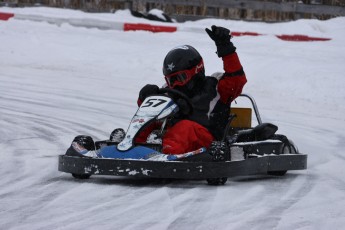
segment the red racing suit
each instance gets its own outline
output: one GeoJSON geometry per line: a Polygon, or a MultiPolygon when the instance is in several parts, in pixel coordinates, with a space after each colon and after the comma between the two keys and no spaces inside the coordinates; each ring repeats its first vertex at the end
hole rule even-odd
{"type": "MultiPolygon", "coordinates": [[[[191,99],[194,109],[193,113],[182,119],[176,121],[171,125],[167,127],[167,130],[162,139],[163,148],[161,152],[168,154],[180,154],[195,150],[202,147],[209,147],[213,140],[220,140],[223,135],[228,119],[230,111],[230,103],[241,94],[243,87],[247,81],[245,74],[236,52],[222,57],[224,69],[224,73],[218,74],[218,76],[214,75],[205,78],[203,82],[195,92],[191,99]]],[[[145,130],[137,139],[144,140],[149,131],[145,130]]]]}

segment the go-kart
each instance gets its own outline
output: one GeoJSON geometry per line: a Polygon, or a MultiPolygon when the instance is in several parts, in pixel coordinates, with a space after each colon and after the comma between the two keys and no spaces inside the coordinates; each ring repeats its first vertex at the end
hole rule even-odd
{"type": "Polygon", "coordinates": [[[229,121],[221,140],[215,140],[208,149],[204,147],[182,154],[165,154],[161,153],[162,146],[161,139],[167,123],[179,110],[179,106],[175,101],[183,99],[189,108],[189,112],[193,113],[193,106],[189,99],[182,93],[172,89],[162,88],[159,95],[150,96],[145,99],[134,115],[124,136],[121,140],[115,141],[111,139],[93,142],[92,138],[83,136],[82,140],[91,139],[88,143],[80,143],[77,147],[72,144],[64,155],[59,156],[58,170],[67,173],[71,173],[73,177],[80,179],[87,179],[92,175],[106,175],[136,177],[189,179],[206,179],[209,185],[221,185],[226,183],[228,177],[262,174],[284,176],[288,170],[302,170],[307,168],[307,154],[301,154],[291,140],[284,135],[276,134],[278,127],[272,124],[262,122],[258,109],[253,97],[242,93],[239,98],[249,98],[250,108],[230,108],[229,121]],[[155,131],[153,139],[150,135],[145,143],[136,143],[136,138],[140,132],[151,124],[158,121],[161,125],[160,129],[155,131]],[[252,121],[256,118],[256,126],[252,128],[252,121]],[[253,110],[255,115],[251,115],[253,110]]]}

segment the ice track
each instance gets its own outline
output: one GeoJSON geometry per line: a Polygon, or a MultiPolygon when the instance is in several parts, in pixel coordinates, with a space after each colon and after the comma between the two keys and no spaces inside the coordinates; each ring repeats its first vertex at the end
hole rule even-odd
{"type": "MultiPolygon", "coordinates": [[[[267,176],[243,177],[232,178],[225,186],[215,187],[207,185],[205,181],[151,180],[109,177],[94,177],[86,181],[79,181],[66,174],[57,171],[57,155],[63,153],[75,135],[82,134],[92,135],[96,139],[105,139],[115,127],[125,128],[136,108],[136,99],[139,89],[148,82],[163,84],[160,72],[162,59],[171,47],[181,44],[193,44],[206,54],[205,62],[210,64],[209,73],[222,67],[215,55],[212,44],[205,35],[196,41],[192,33],[178,33],[173,37],[166,34],[154,34],[143,32],[133,32],[127,33],[78,28],[65,25],[59,27],[43,23],[11,20],[5,24],[0,22],[0,61],[0,229],[201,229],[342,229],[345,223],[345,158],[343,152],[344,146],[344,106],[332,110],[320,111],[320,107],[333,107],[319,99],[316,103],[301,99],[301,92],[292,92],[287,88],[274,96],[275,100],[267,97],[267,93],[274,93],[276,78],[269,73],[282,69],[292,75],[296,69],[302,72],[305,68],[295,63],[280,64],[287,58],[293,59],[292,44],[274,40],[269,37],[260,39],[262,46],[279,46],[284,56],[281,60],[275,55],[269,56],[275,50],[267,49],[267,59],[260,59],[260,55],[253,51],[257,45],[247,37],[237,41],[241,58],[248,68],[248,92],[255,96],[264,119],[278,125],[281,131],[293,139],[303,153],[309,153],[309,170],[289,173],[283,178],[267,176]],[[271,62],[273,70],[251,74],[255,70],[247,60],[254,59],[256,54],[259,67],[271,62]],[[260,84],[260,78],[272,79],[272,85],[260,84]],[[283,107],[279,99],[285,100],[287,107],[283,107]]],[[[322,49],[335,49],[331,43],[319,45],[320,53],[315,52],[315,43],[303,45],[307,64],[319,63],[316,56],[327,55],[322,49]],[[313,56],[308,55],[308,51],[313,51],[313,56]]],[[[339,60],[339,67],[333,76],[339,78],[338,72],[344,71],[343,62],[339,60]]],[[[312,92],[306,91],[304,96],[312,98],[312,92]]],[[[344,47],[337,54],[344,58],[344,47]]]]}

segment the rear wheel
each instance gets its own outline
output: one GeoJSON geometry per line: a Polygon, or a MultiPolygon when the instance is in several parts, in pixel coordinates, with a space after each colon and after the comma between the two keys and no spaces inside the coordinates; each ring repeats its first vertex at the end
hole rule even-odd
{"type": "MultiPolygon", "coordinates": [[[[295,146],[292,141],[287,138],[286,136],[277,134],[274,138],[275,139],[279,140],[283,142],[283,145],[282,150],[280,154],[297,154],[298,152],[297,148],[295,146]]],[[[284,176],[287,172],[287,170],[284,170],[280,171],[268,171],[267,173],[268,175],[279,176],[284,176]]]]}

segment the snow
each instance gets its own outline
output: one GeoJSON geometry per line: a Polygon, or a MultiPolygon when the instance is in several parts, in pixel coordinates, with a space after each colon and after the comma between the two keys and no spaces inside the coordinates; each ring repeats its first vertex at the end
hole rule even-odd
{"type": "MultiPolygon", "coordinates": [[[[262,23],[211,19],[175,24],[184,29],[175,33],[128,32],[76,27],[63,23],[59,26],[50,23],[13,19],[0,22],[0,175],[0,229],[233,229],[342,229],[345,224],[345,157],[344,153],[345,143],[345,104],[345,61],[345,17],[325,21],[305,20],[283,23],[262,23]],[[295,143],[301,152],[309,154],[307,171],[291,171],[284,177],[257,176],[231,178],[225,186],[215,187],[207,185],[205,181],[161,180],[152,180],[97,176],[85,181],[79,181],[57,170],[57,156],[63,153],[76,135],[85,134],[105,140],[113,129],[119,127],[125,128],[136,110],[136,101],[139,89],[147,83],[164,84],[161,67],[164,56],[172,48],[178,45],[189,44],[197,48],[204,58],[207,74],[222,70],[222,63],[215,54],[215,45],[202,30],[214,24],[224,26],[234,31],[248,31],[266,34],[258,37],[245,36],[232,38],[249,80],[244,91],[254,96],[259,107],[263,121],[273,123],[279,126],[278,132],[288,135],[295,143]],[[275,34],[298,34],[333,38],[326,42],[288,42],[277,39],[275,34]]],[[[3,8],[0,12],[66,18],[89,19],[123,22],[153,22],[131,17],[128,11],[119,11],[114,14],[89,14],[78,11],[38,7],[34,8],[3,8]]]]}
{"type": "Polygon", "coordinates": [[[161,10],[157,9],[152,9],[147,13],[155,16],[156,16],[161,19],[163,20],[167,20],[166,19],[163,14],[165,13],[161,10]]]}

